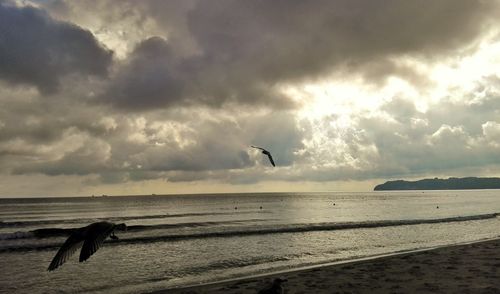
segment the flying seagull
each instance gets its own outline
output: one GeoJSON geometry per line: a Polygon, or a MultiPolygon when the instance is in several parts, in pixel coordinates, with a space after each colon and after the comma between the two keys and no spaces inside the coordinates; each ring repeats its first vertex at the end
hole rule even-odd
{"type": "Polygon", "coordinates": [[[262,151],[262,155],[263,154],[267,155],[270,161],[274,168],[275,164],[271,155],[271,153],[263,148],[251,145],[253,146],[250,147],[258,149],[262,151]]]}
{"type": "Polygon", "coordinates": [[[82,246],[80,253],[79,262],[82,262],[88,259],[91,255],[95,253],[103,243],[108,236],[115,240],[119,238],[114,235],[114,230],[126,230],[126,226],[124,223],[118,224],[107,222],[96,222],[84,227],[76,229],[68,238],[58,251],[49,266],[47,270],[50,271],[54,270],[63,264],[69,257],[75,253],[80,246],[82,246]]]}

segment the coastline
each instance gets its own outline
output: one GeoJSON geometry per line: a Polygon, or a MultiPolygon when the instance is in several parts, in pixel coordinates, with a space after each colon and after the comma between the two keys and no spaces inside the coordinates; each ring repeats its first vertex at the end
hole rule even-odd
{"type": "Polygon", "coordinates": [[[289,280],[284,283],[285,293],[416,293],[500,293],[500,238],[443,246],[406,252],[400,252],[384,255],[331,263],[290,270],[199,285],[148,292],[154,294],[172,293],[177,294],[212,293],[256,293],[277,277],[289,280]]]}

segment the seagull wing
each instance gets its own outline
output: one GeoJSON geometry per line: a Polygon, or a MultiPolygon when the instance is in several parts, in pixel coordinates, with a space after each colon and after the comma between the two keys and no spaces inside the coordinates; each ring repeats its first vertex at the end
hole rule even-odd
{"type": "Polygon", "coordinates": [[[259,150],[265,151],[267,151],[263,148],[251,145],[252,148],[261,149],[259,150]]]}
{"type": "Polygon", "coordinates": [[[62,265],[69,257],[75,253],[77,249],[81,246],[84,240],[83,234],[80,229],[72,233],[58,251],[54,258],[52,260],[47,270],[50,271],[54,270],[58,267],[62,265]]]}
{"type": "Polygon", "coordinates": [[[275,164],[273,159],[270,153],[268,151],[267,155],[270,161],[273,166],[274,168],[275,166],[275,164]]]}
{"type": "Polygon", "coordinates": [[[86,260],[98,250],[103,243],[106,238],[111,234],[115,226],[115,224],[107,222],[99,222],[90,225],[84,242],[80,254],[79,261],[82,262],[86,260]]]}

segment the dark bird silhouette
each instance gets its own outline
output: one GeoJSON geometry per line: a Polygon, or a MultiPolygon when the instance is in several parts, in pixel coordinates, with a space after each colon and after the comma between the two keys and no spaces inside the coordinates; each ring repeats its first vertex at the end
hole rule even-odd
{"type": "Polygon", "coordinates": [[[271,153],[263,148],[251,145],[253,146],[250,147],[258,149],[262,151],[262,155],[263,154],[267,155],[270,161],[274,168],[275,164],[274,161],[272,157],[271,153]]]}
{"type": "Polygon", "coordinates": [[[258,294],[282,294],[284,293],[284,289],[282,285],[282,283],[287,281],[286,279],[276,278],[271,285],[264,288],[259,291],[258,294]]]}
{"type": "Polygon", "coordinates": [[[72,255],[77,251],[80,246],[82,247],[80,253],[79,262],[82,262],[88,259],[91,255],[95,253],[103,243],[108,236],[115,240],[119,238],[114,235],[114,230],[126,230],[126,226],[124,223],[118,224],[107,222],[96,222],[84,227],[76,229],[68,238],[58,251],[52,260],[47,270],[50,271],[54,270],[60,266],[72,255]]]}

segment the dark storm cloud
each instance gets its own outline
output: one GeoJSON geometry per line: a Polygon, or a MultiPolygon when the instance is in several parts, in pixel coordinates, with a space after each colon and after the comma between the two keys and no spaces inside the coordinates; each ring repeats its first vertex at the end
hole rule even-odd
{"type": "Polygon", "coordinates": [[[152,109],[160,106],[204,104],[217,107],[229,103],[238,103],[281,108],[294,107],[294,103],[279,93],[277,86],[298,81],[313,80],[327,74],[357,75],[365,78],[367,82],[380,83],[388,76],[398,75],[417,85],[422,85],[429,81],[419,72],[396,61],[400,56],[426,60],[437,60],[472,46],[496,16],[499,3],[495,1],[439,0],[423,4],[419,1],[401,1],[379,0],[374,1],[348,0],[326,1],[244,1],[224,0],[213,3],[209,1],[189,1],[177,6],[171,2],[147,1],[140,4],[141,12],[154,19],[169,38],[162,46],[159,38],[149,39],[138,45],[103,99],[123,109],[132,110],[152,109]],[[149,54],[144,53],[152,43],[169,50],[158,50],[149,54]]]}
{"type": "Polygon", "coordinates": [[[361,74],[367,73],[369,78],[372,67],[377,67],[379,62],[388,62],[387,58],[408,55],[427,58],[435,58],[461,48],[481,35],[483,29],[496,13],[499,3],[493,2],[460,0],[460,1],[447,0],[433,1],[424,5],[419,1],[366,1],[356,0],[320,1],[307,2],[301,1],[238,1],[228,0],[215,3],[200,1],[188,16],[190,30],[204,55],[210,60],[214,60],[236,70],[240,69],[262,81],[279,81],[314,77],[342,67],[359,70],[361,74]]]}
{"type": "Polygon", "coordinates": [[[109,102],[120,108],[140,110],[162,106],[168,106],[177,103],[182,102],[183,89],[185,81],[178,75],[180,74],[176,69],[175,61],[170,48],[163,38],[153,37],[139,43],[132,53],[127,64],[123,65],[106,94],[104,98],[109,102]]]}
{"type": "Polygon", "coordinates": [[[8,88],[5,83],[0,83],[4,88],[0,90],[0,121],[3,126],[0,130],[0,143],[12,140],[20,139],[29,144],[39,145],[50,144],[61,140],[64,131],[73,127],[81,130],[98,137],[107,135],[107,126],[100,121],[107,115],[101,109],[89,107],[84,101],[78,101],[71,99],[67,99],[67,93],[60,96],[52,96],[51,99],[41,99],[32,91],[22,94],[16,95],[8,92],[8,88]]]}
{"type": "Polygon", "coordinates": [[[170,45],[165,39],[158,37],[151,37],[138,44],[130,55],[126,63],[119,66],[118,72],[105,93],[99,97],[101,102],[110,103],[120,109],[132,111],[151,110],[159,107],[204,105],[218,107],[228,103],[240,103],[250,105],[264,105],[289,108],[293,103],[274,90],[271,85],[261,82],[255,83],[251,77],[243,79],[235,72],[221,68],[215,68],[197,58],[186,59],[176,57],[170,45]]]}
{"type": "MultiPolygon", "coordinates": [[[[63,175],[85,175],[95,173],[105,173],[110,168],[106,163],[108,159],[111,149],[109,145],[105,142],[96,138],[82,138],[84,143],[77,147],[63,154],[57,154],[59,158],[45,161],[40,161],[16,166],[13,170],[13,174],[20,174],[39,173],[52,176],[63,175]]],[[[56,150],[56,152],[60,152],[60,150],[56,150]]]]}
{"type": "Polygon", "coordinates": [[[53,20],[45,11],[32,7],[17,7],[5,1],[0,1],[0,78],[15,84],[27,84],[36,86],[39,90],[45,93],[51,93],[56,90],[61,79],[67,74],[76,73],[87,75],[105,75],[112,60],[112,53],[101,46],[90,32],[70,23],[53,20]]]}

